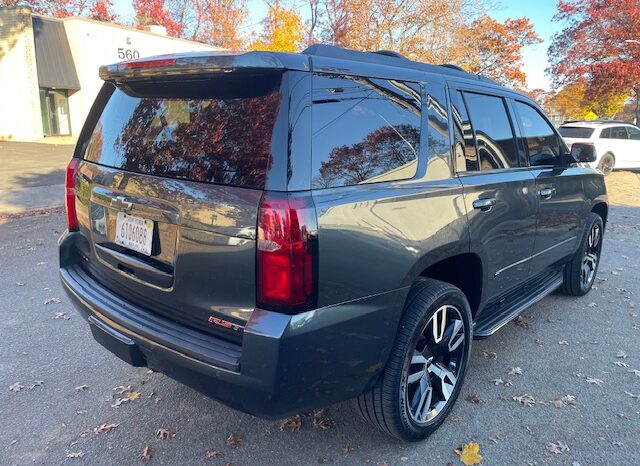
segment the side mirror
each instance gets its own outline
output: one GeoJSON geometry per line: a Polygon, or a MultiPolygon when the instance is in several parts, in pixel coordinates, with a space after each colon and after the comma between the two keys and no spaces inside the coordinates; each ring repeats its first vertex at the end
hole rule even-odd
{"type": "Polygon", "coordinates": [[[596,162],[596,150],[594,144],[578,143],[573,143],[571,149],[571,156],[578,162],[596,162]]]}

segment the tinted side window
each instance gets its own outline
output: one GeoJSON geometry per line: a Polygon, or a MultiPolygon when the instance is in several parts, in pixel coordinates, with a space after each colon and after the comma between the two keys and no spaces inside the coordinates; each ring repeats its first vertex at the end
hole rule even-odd
{"type": "Polygon", "coordinates": [[[602,138],[607,139],[612,137],[611,134],[611,128],[606,128],[601,131],[600,138],[602,138]]]}
{"type": "Polygon", "coordinates": [[[315,189],[412,178],[416,174],[419,149],[421,112],[421,92],[418,84],[378,79],[332,75],[314,75],[312,117],[312,184],[315,189]]]}
{"type": "Polygon", "coordinates": [[[614,139],[629,139],[628,134],[625,127],[619,126],[621,127],[615,127],[611,128],[611,137],[614,139]]]}
{"type": "Polygon", "coordinates": [[[516,110],[525,140],[525,146],[527,147],[529,163],[531,166],[542,165],[556,165],[561,163],[559,138],[553,129],[541,115],[538,111],[529,105],[522,102],[516,101],[515,104],[516,110]]]}
{"type": "Polygon", "coordinates": [[[467,104],[476,138],[481,170],[485,170],[501,168],[517,167],[517,153],[513,133],[504,101],[501,97],[464,92],[464,96],[467,104]]]}
{"type": "Polygon", "coordinates": [[[635,140],[640,140],[640,130],[634,127],[626,127],[630,137],[630,139],[635,140]]]}
{"type": "Polygon", "coordinates": [[[478,170],[478,161],[475,141],[472,127],[461,92],[459,91],[451,91],[452,110],[454,129],[454,150],[456,169],[459,172],[478,170]]]}

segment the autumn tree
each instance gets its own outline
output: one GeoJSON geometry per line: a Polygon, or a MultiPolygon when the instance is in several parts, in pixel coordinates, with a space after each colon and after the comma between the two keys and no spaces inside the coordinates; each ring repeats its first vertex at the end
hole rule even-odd
{"type": "Polygon", "coordinates": [[[58,18],[73,16],[86,16],[94,4],[94,0],[0,0],[0,7],[5,6],[11,6],[22,5],[30,7],[35,13],[49,16],[60,17],[58,18]]]}
{"type": "Polygon", "coordinates": [[[90,8],[88,16],[91,19],[106,22],[118,22],[118,17],[113,11],[113,5],[112,0],[96,0],[90,8]]]}
{"type": "Polygon", "coordinates": [[[135,13],[135,20],[136,26],[140,29],[150,25],[157,25],[164,26],[170,36],[178,37],[182,30],[181,26],[173,19],[169,10],[165,5],[165,0],[133,0],[133,6],[135,13]]]}
{"type": "Polygon", "coordinates": [[[277,1],[272,4],[267,3],[268,9],[268,15],[263,24],[263,30],[257,39],[250,45],[250,49],[255,50],[263,50],[293,52],[297,51],[301,45],[304,37],[305,29],[301,17],[294,8],[287,7],[277,1]]]}
{"type": "Polygon", "coordinates": [[[554,19],[568,24],[565,28],[554,36],[549,50],[550,66],[549,71],[556,87],[584,79],[587,86],[587,92],[595,97],[610,94],[625,95],[635,91],[636,99],[636,119],[640,121],[640,3],[636,0],[558,0],[558,12],[554,19]]]}
{"type": "Polygon", "coordinates": [[[469,26],[467,34],[474,39],[468,42],[469,49],[460,62],[467,71],[474,73],[481,74],[494,80],[501,84],[520,89],[526,88],[526,76],[522,69],[522,49],[526,46],[540,43],[541,39],[535,32],[533,26],[528,18],[507,19],[502,23],[487,15],[484,15],[477,19],[469,26]]]}

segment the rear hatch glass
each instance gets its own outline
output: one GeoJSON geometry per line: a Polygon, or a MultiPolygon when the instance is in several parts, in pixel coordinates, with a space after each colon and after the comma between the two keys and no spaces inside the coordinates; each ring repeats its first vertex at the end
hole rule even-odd
{"type": "Polygon", "coordinates": [[[253,188],[263,188],[268,164],[274,123],[278,114],[280,100],[278,75],[260,77],[260,81],[241,84],[243,80],[212,80],[193,83],[131,84],[123,88],[115,89],[92,133],[84,159],[106,166],[140,173],[253,188]]]}
{"type": "Polygon", "coordinates": [[[572,127],[567,126],[563,127],[559,127],[559,131],[562,136],[566,138],[583,139],[587,139],[591,137],[594,131],[594,128],[580,127],[572,127]]]}
{"type": "Polygon", "coordinates": [[[77,211],[81,232],[89,239],[84,255],[83,267],[103,285],[134,303],[194,328],[235,340],[241,338],[242,329],[255,306],[255,243],[258,207],[270,166],[274,141],[286,137],[286,125],[277,123],[286,116],[280,87],[282,72],[259,75],[226,76],[209,80],[124,83],[117,86],[107,83],[101,94],[103,109],[86,141],[82,141],[84,163],[80,166],[77,211]],[[283,137],[277,128],[285,128],[283,137]]]}

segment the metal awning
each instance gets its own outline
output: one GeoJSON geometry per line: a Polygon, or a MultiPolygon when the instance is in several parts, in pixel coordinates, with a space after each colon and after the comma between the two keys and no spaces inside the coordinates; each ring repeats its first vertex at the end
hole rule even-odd
{"type": "Polygon", "coordinates": [[[79,90],[80,86],[63,23],[59,21],[33,15],[32,20],[34,34],[37,70],[39,87],[44,88],[79,90]]]}

